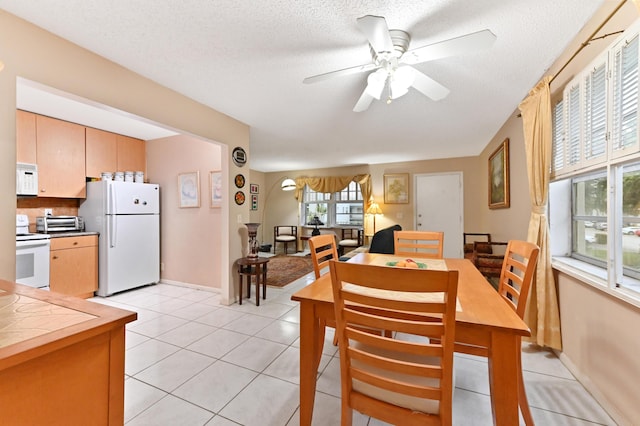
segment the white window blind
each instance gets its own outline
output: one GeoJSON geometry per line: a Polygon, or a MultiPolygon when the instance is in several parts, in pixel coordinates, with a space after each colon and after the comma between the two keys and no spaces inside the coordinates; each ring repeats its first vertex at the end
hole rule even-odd
{"type": "Polygon", "coordinates": [[[584,99],[584,159],[589,162],[598,159],[605,160],[606,150],[606,62],[597,66],[584,76],[584,86],[585,90],[584,99]]]}
{"type": "Polygon", "coordinates": [[[638,48],[639,50],[637,34],[633,39],[620,44],[613,52],[613,75],[612,136],[612,145],[614,150],[620,150],[638,144],[638,48]]]}
{"type": "Polygon", "coordinates": [[[569,166],[579,164],[580,160],[581,138],[581,127],[580,104],[580,88],[577,84],[569,89],[568,103],[566,111],[567,115],[566,121],[567,127],[567,162],[569,166]]]}
{"type": "Polygon", "coordinates": [[[555,106],[553,110],[553,121],[552,160],[552,171],[556,171],[560,170],[564,167],[565,155],[564,142],[565,144],[564,135],[565,128],[564,123],[564,113],[563,115],[564,102],[560,101],[555,106]]]}

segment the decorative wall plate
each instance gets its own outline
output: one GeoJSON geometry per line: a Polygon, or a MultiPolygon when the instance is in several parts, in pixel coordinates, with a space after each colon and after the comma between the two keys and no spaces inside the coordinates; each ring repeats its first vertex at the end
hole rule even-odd
{"type": "Polygon", "coordinates": [[[244,187],[245,183],[245,177],[241,174],[237,174],[239,175],[236,175],[234,180],[237,188],[241,188],[244,187]]]}
{"type": "Polygon", "coordinates": [[[245,194],[241,191],[237,191],[235,194],[235,201],[237,205],[242,205],[245,201],[245,194]]]}
{"type": "Polygon", "coordinates": [[[246,153],[244,149],[240,147],[235,147],[232,153],[232,159],[235,165],[239,167],[243,167],[246,163],[247,162],[247,158],[246,153]]]}

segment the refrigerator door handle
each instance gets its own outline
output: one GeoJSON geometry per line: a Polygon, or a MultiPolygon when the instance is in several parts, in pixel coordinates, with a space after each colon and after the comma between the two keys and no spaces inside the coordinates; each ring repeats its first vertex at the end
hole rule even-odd
{"type": "Polygon", "coordinates": [[[110,210],[106,213],[109,213],[115,215],[117,212],[116,200],[115,191],[113,185],[108,185],[109,193],[109,198],[110,210]]]}
{"type": "Polygon", "coordinates": [[[109,243],[109,247],[113,249],[116,245],[117,237],[116,233],[117,227],[117,219],[115,214],[111,214],[113,215],[109,215],[109,227],[112,228],[108,230],[108,234],[110,238],[109,243]]]}

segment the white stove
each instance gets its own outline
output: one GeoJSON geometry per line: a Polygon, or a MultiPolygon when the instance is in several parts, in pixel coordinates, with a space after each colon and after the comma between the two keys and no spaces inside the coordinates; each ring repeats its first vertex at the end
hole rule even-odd
{"type": "Polygon", "coordinates": [[[33,287],[38,287],[40,288],[49,286],[50,237],[48,234],[36,233],[28,233],[29,226],[28,217],[25,215],[16,215],[16,282],[33,287]]]}
{"type": "Polygon", "coordinates": [[[17,234],[16,237],[16,241],[20,241],[39,240],[46,240],[50,239],[50,235],[49,234],[39,233],[27,233],[25,234],[17,234]]]}

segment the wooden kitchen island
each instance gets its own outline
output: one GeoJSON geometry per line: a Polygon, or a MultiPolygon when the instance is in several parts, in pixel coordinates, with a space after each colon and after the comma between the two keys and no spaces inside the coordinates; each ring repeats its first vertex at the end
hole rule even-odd
{"type": "Polygon", "coordinates": [[[122,425],[124,421],[124,388],[125,324],[137,318],[137,313],[0,280],[0,408],[0,424],[15,425],[122,425]]]}

